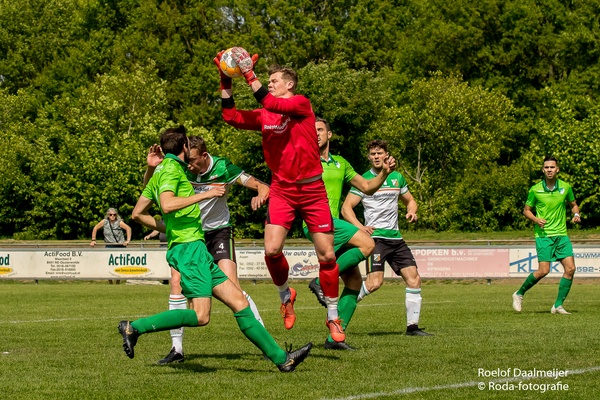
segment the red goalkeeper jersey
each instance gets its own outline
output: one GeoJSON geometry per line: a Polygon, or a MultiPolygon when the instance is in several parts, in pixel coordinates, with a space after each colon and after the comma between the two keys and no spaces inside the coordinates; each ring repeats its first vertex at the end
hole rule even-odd
{"type": "Polygon", "coordinates": [[[315,116],[310,101],[302,95],[295,95],[290,98],[276,98],[269,93],[261,101],[263,108],[250,111],[238,110],[234,107],[222,109],[222,115],[226,123],[240,129],[261,131],[264,156],[267,164],[273,175],[271,179],[291,183],[314,177],[322,173],[322,169],[315,125],[315,116]]]}

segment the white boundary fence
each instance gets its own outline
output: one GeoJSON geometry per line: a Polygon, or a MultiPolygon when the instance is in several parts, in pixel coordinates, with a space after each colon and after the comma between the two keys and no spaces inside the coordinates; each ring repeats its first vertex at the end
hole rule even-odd
{"type": "MultiPolygon", "coordinates": [[[[161,247],[149,248],[131,246],[127,248],[86,248],[78,247],[16,248],[0,247],[0,280],[19,279],[50,279],[59,280],[80,279],[84,280],[107,279],[138,279],[165,280],[170,278],[170,270],[165,259],[166,249],[161,247]]],[[[534,245],[521,246],[410,246],[418,264],[421,277],[453,279],[464,278],[481,278],[488,279],[525,277],[537,269],[537,257],[534,245]]],[[[284,251],[290,266],[290,279],[311,279],[318,276],[318,262],[313,247],[286,247],[284,251]]],[[[264,260],[264,249],[256,247],[238,247],[236,251],[239,279],[270,279],[264,260]]],[[[577,278],[600,277],[600,245],[574,245],[577,278]]],[[[551,264],[550,277],[559,277],[563,274],[559,262],[551,264]]],[[[390,268],[386,265],[385,278],[398,278],[390,268]]],[[[365,269],[364,263],[360,266],[364,275],[365,269]]]]}

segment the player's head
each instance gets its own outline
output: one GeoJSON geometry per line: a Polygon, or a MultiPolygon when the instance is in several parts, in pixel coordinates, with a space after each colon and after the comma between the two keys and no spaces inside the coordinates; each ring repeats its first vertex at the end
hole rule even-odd
{"type": "Polygon", "coordinates": [[[368,158],[374,168],[378,169],[383,167],[383,163],[385,159],[389,156],[388,151],[387,142],[379,139],[375,139],[367,143],[368,158]]]}
{"type": "Polygon", "coordinates": [[[297,72],[290,68],[277,65],[273,65],[268,69],[269,79],[268,89],[271,94],[276,97],[289,97],[295,94],[298,78],[297,72]]]}
{"type": "Polygon", "coordinates": [[[189,136],[189,143],[190,149],[189,153],[188,168],[192,173],[197,174],[201,174],[207,171],[210,165],[210,157],[207,151],[206,143],[202,137],[196,136],[189,136]]]}
{"type": "Polygon", "coordinates": [[[106,211],[105,218],[112,222],[117,221],[122,219],[115,208],[110,208],[106,211]]]}
{"type": "Polygon", "coordinates": [[[544,159],[543,168],[543,172],[546,179],[551,180],[555,179],[556,175],[559,171],[558,163],[557,159],[553,156],[546,156],[544,159]]]}
{"type": "Polygon", "coordinates": [[[331,130],[330,125],[326,119],[320,117],[316,118],[315,126],[317,133],[318,144],[321,149],[325,148],[328,144],[328,143],[331,138],[332,134],[331,130]]]}
{"type": "Polygon", "coordinates": [[[186,135],[186,130],[184,126],[180,125],[179,127],[166,129],[160,136],[160,145],[164,154],[168,154],[169,153],[178,156],[184,151],[185,162],[189,156],[189,148],[188,139],[186,135]]]}

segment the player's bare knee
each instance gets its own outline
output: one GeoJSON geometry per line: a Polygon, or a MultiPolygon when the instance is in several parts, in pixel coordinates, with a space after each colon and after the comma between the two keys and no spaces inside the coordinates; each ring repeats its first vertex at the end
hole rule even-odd
{"type": "Polygon", "coordinates": [[[538,269],[538,270],[534,272],[534,277],[539,280],[540,279],[541,279],[548,275],[549,271],[550,270],[546,270],[538,269]]]}
{"type": "Polygon", "coordinates": [[[564,262],[563,265],[564,271],[564,275],[569,277],[570,279],[574,275],[576,268],[574,263],[572,259],[570,259],[569,262],[564,262]]]}
{"type": "Polygon", "coordinates": [[[414,275],[408,276],[404,278],[405,282],[407,288],[414,289],[419,289],[421,286],[421,280],[420,276],[418,274],[414,275]]]}
{"type": "Polygon", "coordinates": [[[233,291],[227,298],[222,300],[232,311],[237,312],[249,307],[249,303],[246,297],[240,288],[239,290],[233,291]]]}
{"type": "Polygon", "coordinates": [[[575,273],[575,266],[574,266],[567,268],[566,266],[564,269],[564,277],[568,279],[572,279],[575,273]]]}
{"type": "Polygon", "coordinates": [[[359,248],[362,254],[366,257],[370,256],[373,252],[375,248],[375,243],[372,241],[368,242],[366,242],[361,246],[359,248]]]}
{"type": "Polygon", "coordinates": [[[197,313],[198,320],[198,324],[199,326],[203,326],[208,325],[208,324],[210,321],[210,314],[199,314],[197,313]]]}
{"type": "Polygon", "coordinates": [[[335,254],[332,250],[331,252],[327,252],[322,254],[317,254],[317,257],[320,262],[328,263],[332,262],[336,260],[335,254]]]}
{"type": "Polygon", "coordinates": [[[349,243],[354,246],[359,248],[362,254],[367,257],[372,254],[375,248],[375,243],[373,239],[369,235],[362,231],[358,231],[352,238],[349,243]]]}
{"type": "Polygon", "coordinates": [[[269,257],[273,257],[279,255],[281,252],[278,248],[274,247],[269,247],[265,246],[265,256],[269,257]]]}

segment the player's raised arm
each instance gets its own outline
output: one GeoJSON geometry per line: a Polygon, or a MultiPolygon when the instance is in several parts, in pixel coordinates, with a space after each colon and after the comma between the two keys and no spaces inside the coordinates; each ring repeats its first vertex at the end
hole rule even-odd
{"type": "Polygon", "coordinates": [[[145,187],[152,176],[156,168],[164,159],[164,155],[161,148],[159,144],[153,144],[149,149],[147,157],[147,168],[144,174],[143,181],[143,186],[145,187]]]}
{"type": "Polygon", "coordinates": [[[395,170],[396,165],[394,157],[388,156],[385,160],[383,164],[383,168],[379,172],[373,179],[365,179],[362,175],[357,175],[348,182],[354,187],[367,195],[372,195],[384,184],[386,179],[391,172],[395,170]]]}

